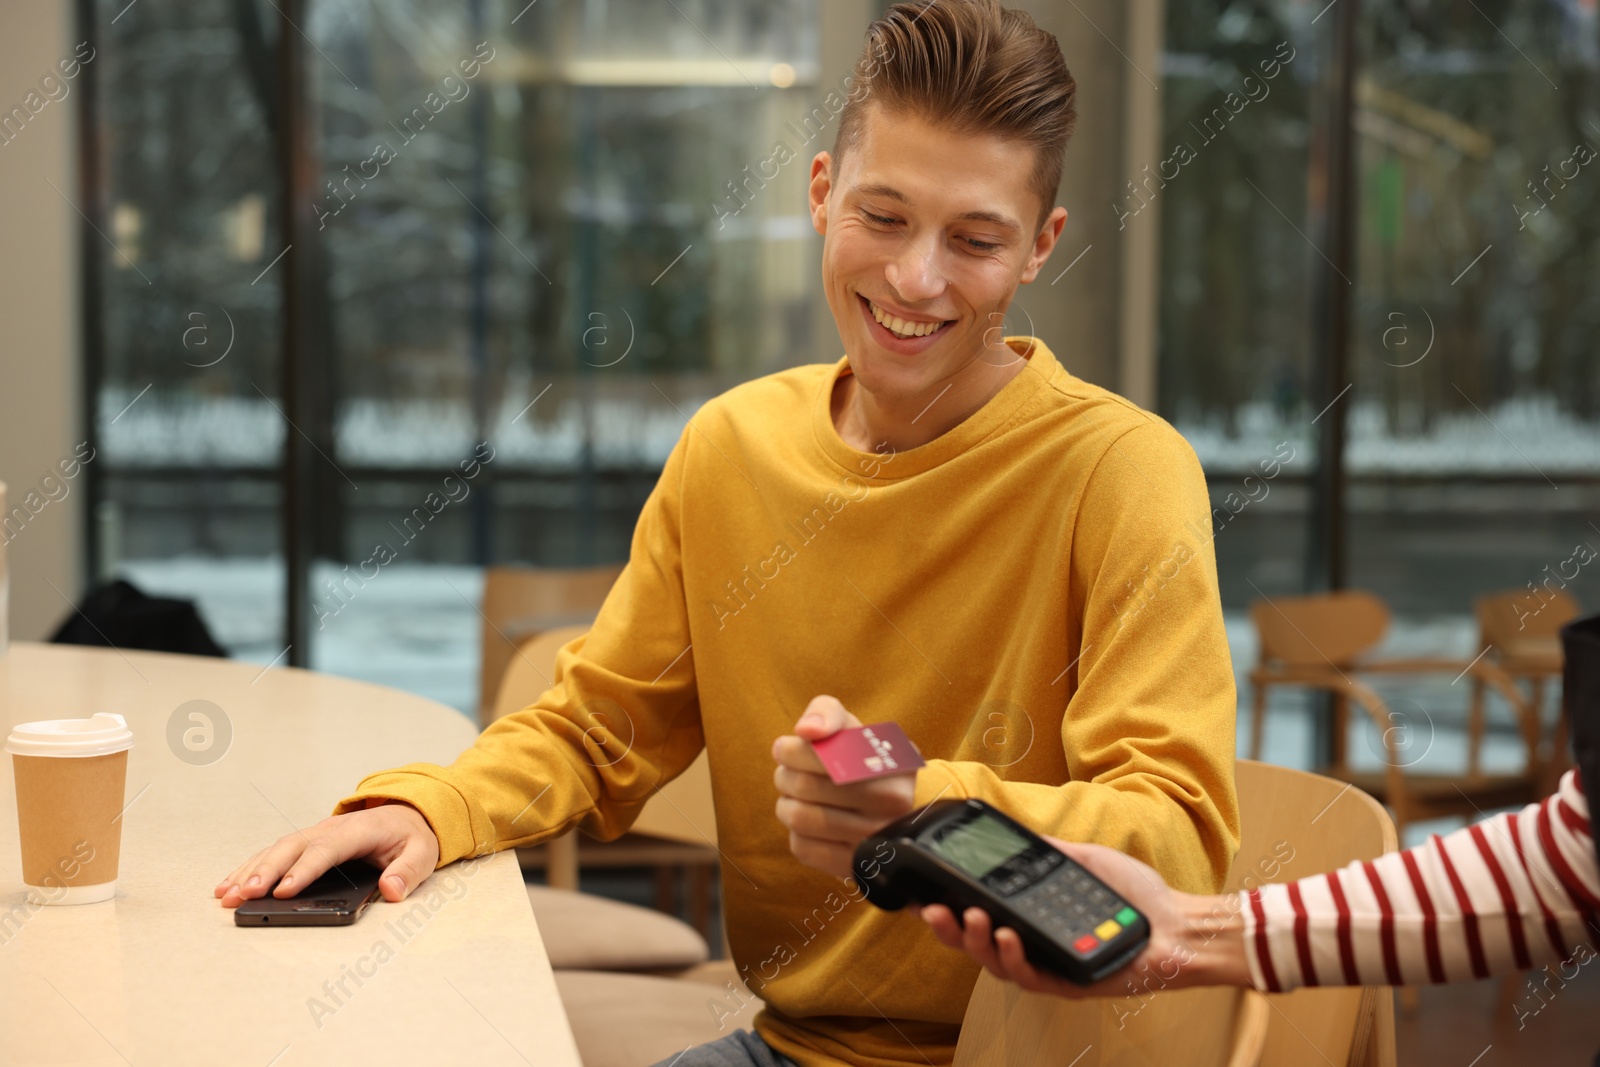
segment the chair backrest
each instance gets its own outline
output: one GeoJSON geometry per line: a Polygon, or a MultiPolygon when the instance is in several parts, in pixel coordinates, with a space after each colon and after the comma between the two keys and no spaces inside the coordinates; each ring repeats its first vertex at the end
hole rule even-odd
{"type": "Polygon", "coordinates": [[[1489,646],[1503,649],[1513,642],[1526,639],[1559,637],[1560,628],[1578,616],[1580,611],[1577,601],[1564,590],[1546,590],[1537,594],[1524,589],[1504,591],[1483,596],[1474,601],[1474,608],[1480,631],[1480,647],[1489,646]]]}
{"type": "Polygon", "coordinates": [[[1261,663],[1277,662],[1288,666],[1345,667],[1382,640],[1390,623],[1390,611],[1381,599],[1364,591],[1345,591],[1308,596],[1262,599],[1253,604],[1250,611],[1260,642],[1261,663]]]}
{"type": "MultiPolygon", "coordinates": [[[[631,827],[632,832],[686,844],[716,846],[717,836],[707,755],[703,751],[692,765],[649,800],[631,827]]],[[[492,708],[492,720],[520,710],[533,702],[554,682],[556,655],[566,644],[588,632],[587,625],[559,627],[526,641],[510,658],[492,708]]]]}
{"type": "MultiPolygon", "coordinates": [[[[1237,760],[1235,773],[1241,813],[1241,843],[1227,883],[1230,891],[1247,890],[1263,884],[1293,881],[1393,851],[1398,847],[1395,826],[1386,809],[1367,793],[1333,778],[1249,760],[1237,760]]],[[[1336,1064],[1393,1063],[1393,998],[1389,990],[1357,987],[1317,987],[1269,997],[1273,1009],[1262,1064],[1272,1067],[1327,1061],[1336,1064]]]]}
{"type": "Polygon", "coordinates": [[[591,624],[625,565],[615,564],[591,568],[557,569],[518,567],[492,567],[486,571],[482,602],[479,708],[480,725],[486,726],[494,717],[491,713],[504,671],[518,646],[540,633],[566,626],[591,624]]]}
{"type": "Polygon", "coordinates": [[[1154,990],[1139,997],[1072,1000],[1026,992],[985,972],[978,979],[965,1014],[952,1067],[1034,1067],[1045,1063],[1078,1067],[1124,1067],[1130,1065],[1183,1064],[1187,1067],[1258,1067],[1269,1027],[1267,1000],[1253,990],[1223,987],[1168,991],[1154,990]]]}
{"type": "Polygon", "coordinates": [[[491,706],[489,722],[528,706],[554,684],[556,658],[561,648],[589,631],[589,625],[565,625],[539,634],[520,643],[508,658],[491,706]]]}
{"type": "MultiPolygon", "coordinates": [[[[1320,987],[1261,999],[1253,991],[1223,988],[1162,991],[1153,987],[1134,997],[1073,1001],[1026,993],[985,973],[979,978],[965,1016],[955,1058],[955,1067],[1018,1067],[1047,1062],[1074,1063],[1075,1067],[1118,1064],[1175,1063],[1237,1067],[1258,1062],[1275,1067],[1326,1061],[1333,1064],[1393,1064],[1393,1002],[1387,991],[1320,987]]],[[[1230,891],[1303,877],[1391,851],[1397,845],[1394,827],[1383,807],[1365,793],[1330,778],[1247,760],[1237,761],[1236,778],[1242,823],[1241,844],[1226,885],[1230,891]]]]}

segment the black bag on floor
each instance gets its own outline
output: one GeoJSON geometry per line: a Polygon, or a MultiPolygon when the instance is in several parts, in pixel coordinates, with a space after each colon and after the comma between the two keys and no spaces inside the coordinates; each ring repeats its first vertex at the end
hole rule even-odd
{"type": "Polygon", "coordinates": [[[224,657],[228,654],[212,637],[191,600],[148,596],[127,581],[120,579],[97,587],[89,592],[78,609],[62,623],[50,640],[54,643],[71,644],[224,657]]]}

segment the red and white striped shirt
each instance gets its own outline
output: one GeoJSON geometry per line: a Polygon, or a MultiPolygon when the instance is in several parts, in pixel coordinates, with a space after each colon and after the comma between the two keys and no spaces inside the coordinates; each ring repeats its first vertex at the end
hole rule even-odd
{"type": "Polygon", "coordinates": [[[1266,885],[1243,895],[1246,954],[1254,986],[1265,993],[1316,985],[1414,985],[1469,980],[1571,959],[1583,944],[1588,959],[1596,955],[1590,923],[1600,912],[1600,878],[1586,800],[1575,771],[1568,771],[1555,794],[1514,814],[1503,814],[1429,841],[1422,846],[1291,883],[1266,885]]]}

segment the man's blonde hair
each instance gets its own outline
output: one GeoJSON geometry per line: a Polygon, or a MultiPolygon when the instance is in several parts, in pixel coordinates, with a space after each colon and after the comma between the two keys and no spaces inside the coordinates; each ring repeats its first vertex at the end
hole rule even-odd
{"type": "Polygon", "coordinates": [[[922,117],[934,125],[960,134],[987,134],[1030,143],[1037,152],[1030,183],[1042,202],[1039,225],[1054,205],[1062,171],[1064,151],[1076,123],[1075,84],[1055,36],[1038,27],[1026,12],[1002,7],[997,0],[917,0],[893,5],[867,32],[866,44],[852,76],[852,90],[841,117],[833,154],[835,162],[857,142],[866,106],[922,117]]]}

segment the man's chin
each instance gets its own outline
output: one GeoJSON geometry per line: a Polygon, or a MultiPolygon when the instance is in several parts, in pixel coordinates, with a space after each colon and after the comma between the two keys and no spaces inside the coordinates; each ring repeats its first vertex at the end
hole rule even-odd
{"type": "Polygon", "coordinates": [[[861,387],[868,392],[886,399],[893,397],[913,397],[927,390],[942,375],[935,360],[924,356],[909,358],[884,350],[869,340],[862,342],[850,360],[851,370],[861,387]]]}

